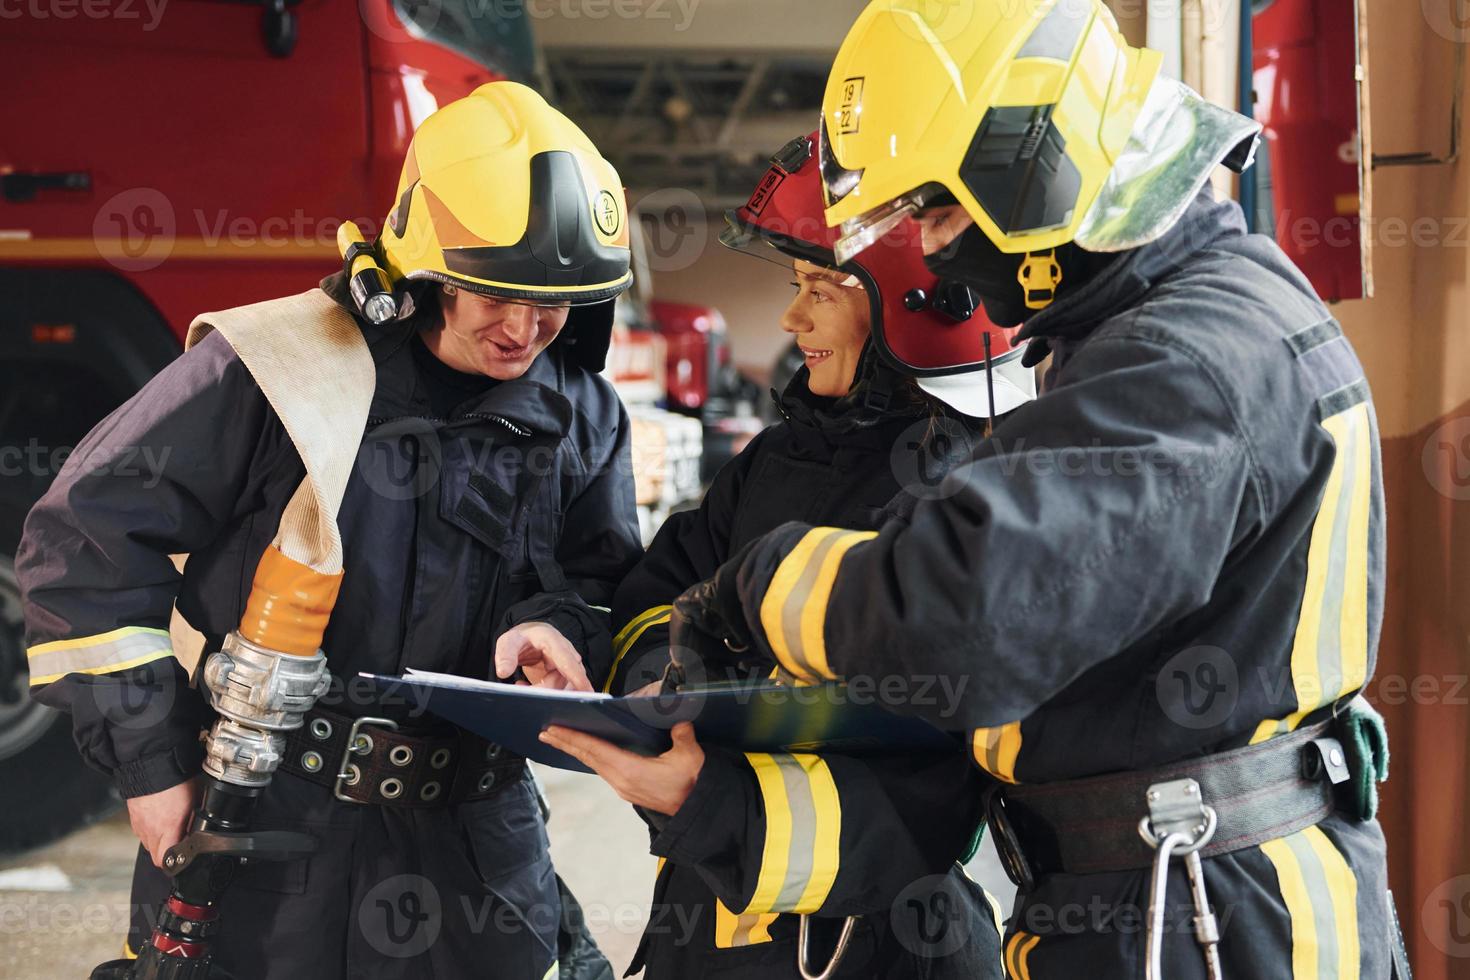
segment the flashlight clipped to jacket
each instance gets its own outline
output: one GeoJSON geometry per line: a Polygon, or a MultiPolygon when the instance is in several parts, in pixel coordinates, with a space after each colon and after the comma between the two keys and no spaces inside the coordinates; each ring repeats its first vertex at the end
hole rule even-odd
{"type": "Polygon", "coordinates": [[[393,295],[387,275],[378,264],[373,246],[366,242],[358,226],[353,221],[344,221],[337,231],[337,246],[343,259],[351,296],[357,310],[373,324],[378,325],[389,322],[397,317],[399,310],[397,299],[393,295]]]}

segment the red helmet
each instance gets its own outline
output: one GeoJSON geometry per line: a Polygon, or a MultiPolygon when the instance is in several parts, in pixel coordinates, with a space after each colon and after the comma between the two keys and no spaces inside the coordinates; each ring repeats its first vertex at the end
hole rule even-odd
{"type": "Polygon", "coordinates": [[[1021,365],[1022,349],[1012,345],[1018,328],[1003,329],[991,323],[968,286],[940,280],[925,264],[918,225],[909,218],[845,265],[837,265],[833,249],[840,230],[826,226],[821,174],[815,151],[817,133],[793,139],[773,158],[771,166],[744,207],[726,213],[728,227],[720,239],[726,246],[776,262],[771,247],[788,256],[851,274],[868,293],[873,337],[878,352],[901,373],[914,378],[925,390],[969,416],[980,417],[1009,412],[1035,396],[1034,374],[1021,365]],[[992,377],[986,378],[987,359],[992,377]]]}

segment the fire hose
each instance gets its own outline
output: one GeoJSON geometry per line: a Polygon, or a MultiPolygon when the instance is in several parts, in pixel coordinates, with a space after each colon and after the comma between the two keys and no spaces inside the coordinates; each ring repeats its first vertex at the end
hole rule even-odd
{"type": "Polygon", "coordinates": [[[93,970],[92,980],[224,980],[228,975],[213,965],[212,942],[223,926],[218,906],[242,862],[283,861],[302,859],[316,848],[316,839],[302,832],[252,828],[254,806],[283,758],[287,732],[302,726],[305,714],[330,683],[322,639],[341,585],[342,543],[336,519],[365,426],[375,383],[374,363],[357,322],[318,289],[303,294],[198,317],[190,327],[186,348],[216,330],[229,342],[272,406],[300,455],[307,474],[285,509],[275,538],[260,560],[239,626],[204,663],[201,680],[218,717],[206,737],[205,788],[187,835],[164,855],[163,870],[171,879],[171,890],[151,937],[132,959],[107,962],[93,970]]]}

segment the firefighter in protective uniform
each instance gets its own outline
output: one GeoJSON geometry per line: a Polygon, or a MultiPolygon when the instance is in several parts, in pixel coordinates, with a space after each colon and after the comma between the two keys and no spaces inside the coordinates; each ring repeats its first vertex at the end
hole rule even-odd
{"type": "Polygon", "coordinates": [[[1215,201],[1204,185],[1216,165],[1247,166],[1259,127],[1158,74],[1159,55],[1127,45],[1101,2],[1012,5],[976,0],[941,5],[877,0],[859,18],[838,54],[826,92],[820,153],[838,259],[859,255],[906,219],[921,222],[930,269],[974,286],[997,324],[1020,324],[1033,362],[1052,354],[1041,397],[1012,414],[951,477],[951,495],[918,503],[909,519],[871,530],[798,521],[775,529],[674,604],[675,649],[707,634],[809,680],[934,674],[967,680],[957,712],[912,707],[945,727],[970,727],[974,761],[1004,784],[990,803],[990,828],[1021,890],[1007,928],[1005,959],[1011,977],[1118,977],[1385,978],[1404,969],[1385,879],[1385,842],[1373,814],[1388,759],[1380,721],[1357,697],[1373,668],[1382,612],[1384,563],[1383,498],[1375,413],[1361,364],[1330,313],[1270,238],[1247,234],[1237,205],[1215,201]]]}
{"type": "MultiPolygon", "coordinates": [[[[547,738],[579,756],[642,810],[653,828],[652,850],[661,860],[648,927],[630,972],[643,968],[650,980],[705,976],[780,978],[831,973],[840,977],[1000,977],[999,909],[958,866],[975,848],[986,776],[972,767],[958,739],[953,751],[863,758],[826,753],[744,753],[700,746],[685,732],[662,760],[638,759],[590,736],[552,728],[547,738]],[[663,801],[648,773],[687,764],[682,800],[663,801]]],[[[985,435],[989,416],[1012,411],[1035,394],[1034,376],[1005,332],[990,325],[966,288],[941,281],[925,268],[916,228],[838,268],[831,251],[835,237],[824,220],[815,134],[794,140],[778,154],[747,205],[729,214],[723,242],[793,270],[797,292],[781,323],[806,353],[806,362],[777,400],[783,420],[765,430],[719,473],[698,509],[670,517],[613,602],[616,665],[607,689],[625,694],[658,683],[669,664],[670,602],[749,543],[791,519],[864,528],[879,527],[886,514],[906,511],[985,435]]]]}
{"type": "MultiPolygon", "coordinates": [[[[247,864],[222,899],[213,962],[237,977],[391,978],[501,976],[536,980],[557,975],[561,903],[537,795],[523,760],[373,692],[356,674],[418,668],[484,678],[516,672],[539,684],[586,687],[612,660],[604,607],[640,551],[631,478],[628,419],[601,371],[610,336],[614,298],[631,284],[622,184],[581,131],[527,87],[495,82],[444,108],[420,125],[408,152],[395,204],[376,243],[348,249],[348,271],[322,281],[321,289],[356,318],[377,375],[368,419],[339,514],[345,570],[323,641],[332,685],[286,740],[283,761],[258,801],[257,826],[309,830],[319,845],[307,860],[247,864]],[[363,291],[356,278],[365,272],[382,285],[363,291]]],[[[88,762],[112,776],[143,839],[134,878],[131,953],[147,944],[169,881],[154,866],[183,830],[201,763],[200,731],[212,713],[172,651],[168,629],[173,606],[215,649],[241,619],[253,572],[302,476],[302,463],[275,410],[218,332],[194,346],[88,435],[74,461],[117,447],[146,447],[167,461],[161,472],[135,478],[68,465],[29,516],[16,568],[24,590],[33,696],[73,715],[77,745],[88,762]],[[181,574],[169,557],[188,554],[181,574]]],[[[611,976],[605,962],[583,962],[584,976],[611,976]]]]}

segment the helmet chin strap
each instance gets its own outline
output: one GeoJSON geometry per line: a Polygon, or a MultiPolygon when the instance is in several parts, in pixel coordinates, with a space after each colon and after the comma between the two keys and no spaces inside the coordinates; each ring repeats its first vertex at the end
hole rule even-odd
{"type": "Polygon", "coordinates": [[[1063,272],[1055,248],[1042,252],[1027,252],[1019,265],[1016,278],[1024,293],[1023,301],[1026,308],[1034,311],[1046,308],[1054,301],[1057,289],[1063,280],[1063,272]]]}
{"type": "Polygon", "coordinates": [[[968,285],[981,299],[991,320],[1000,327],[1017,326],[1093,279],[1122,253],[1095,253],[1086,251],[1074,243],[1067,243],[1052,249],[1021,254],[1001,252],[978,226],[972,225],[957,239],[938,253],[926,257],[925,262],[930,271],[941,277],[968,285]]]}

